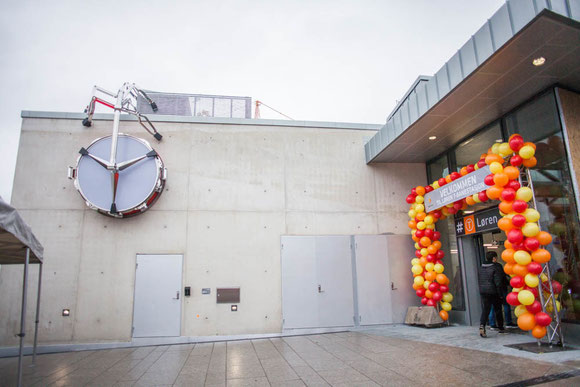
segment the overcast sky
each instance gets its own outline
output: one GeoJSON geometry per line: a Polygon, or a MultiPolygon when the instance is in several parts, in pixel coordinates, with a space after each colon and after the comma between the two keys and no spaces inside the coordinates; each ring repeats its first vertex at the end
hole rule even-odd
{"type": "MultiPolygon", "coordinates": [[[[6,200],[10,199],[21,123],[20,111],[27,110],[82,112],[89,100],[92,86],[96,84],[110,90],[117,90],[125,81],[134,82],[146,89],[159,91],[247,96],[260,100],[295,119],[339,122],[384,123],[387,115],[419,75],[433,75],[485,22],[505,2],[500,0],[421,0],[413,1],[375,0],[301,0],[285,1],[269,0],[109,1],[10,1],[2,0],[0,19],[0,195],[6,200]]],[[[262,118],[284,118],[261,108],[262,118]]],[[[63,165],[63,175],[68,165],[63,165]]]]}

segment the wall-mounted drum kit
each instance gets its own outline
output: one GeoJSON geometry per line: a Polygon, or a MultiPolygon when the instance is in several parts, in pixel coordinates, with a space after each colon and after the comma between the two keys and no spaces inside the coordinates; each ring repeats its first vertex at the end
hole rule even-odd
{"type": "Polygon", "coordinates": [[[74,180],[74,185],[89,207],[105,215],[117,218],[123,218],[139,214],[150,208],[160,196],[164,188],[167,175],[162,159],[147,141],[127,134],[119,133],[120,113],[127,113],[136,117],[141,126],[157,140],[161,141],[162,137],[148,118],[136,110],[136,96],[142,96],[152,107],[153,111],[158,111],[155,102],[150,99],[145,92],[132,83],[125,83],[116,94],[96,86],[93,89],[92,98],[85,111],[88,115],[81,123],[87,127],[91,126],[96,103],[100,103],[114,110],[113,131],[112,135],[95,139],[89,146],[80,149],[76,167],[69,167],[68,177],[74,180]],[[98,97],[97,92],[116,99],[114,103],[98,97]]]}

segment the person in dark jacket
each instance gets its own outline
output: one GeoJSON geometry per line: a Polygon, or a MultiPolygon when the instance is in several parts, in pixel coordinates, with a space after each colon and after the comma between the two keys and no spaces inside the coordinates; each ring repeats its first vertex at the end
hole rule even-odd
{"type": "MultiPolygon", "coordinates": [[[[501,310],[502,305],[501,298],[501,292],[504,285],[503,270],[501,272],[493,263],[493,258],[498,256],[495,252],[488,252],[485,258],[485,262],[480,268],[478,277],[479,281],[479,287],[482,303],[482,312],[480,320],[480,337],[487,337],[485,327],[488,321],[488,318],[492,304],[497,310],[501,310]]],[[[498,329],[500,333],[504,333],[505,331],[503,323],[503,315],[499,312],[496,316],[498,329]]]]}
{"type": "MultiPolygon", "coordinates": [[[[502,301],[503,308],[504,314],[504,323],[506,327],[516,327],[518,326],[513,324],[511,308],[507,302],[506,297],[508,293],[508,287],[510,283],[510,277],[503,272],[503,267],[497,260],[497,254],[494,252],[489,252],[494,255],[493,258],[493,263],[500,272],[502,276],[503,280],[500,297],[502,301]]],[[[496,330],[497,328],[496,319],[495,315],[497,313],[495,309],[492,304],[491,311],[489,315],[489,324],[492,330],[496,330]]],[[[501,313],[501,310],[498,312],[501,313]]]]}

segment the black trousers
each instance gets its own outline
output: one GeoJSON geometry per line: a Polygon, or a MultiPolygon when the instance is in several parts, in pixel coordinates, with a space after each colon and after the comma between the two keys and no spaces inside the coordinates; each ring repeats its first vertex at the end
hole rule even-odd
{"type": "Polygon", "coordinates": [[[481,294],[482,306],[483,309],[480,320],[480,325],[486,326],[488,319],[492,304],[496,311],[500,311],[500,313],[496,313],[496,323],[498,328],[503,329],[504,327],[503,314],[501,313],[502,307],[502,301],[500,295],[481,294]]]}

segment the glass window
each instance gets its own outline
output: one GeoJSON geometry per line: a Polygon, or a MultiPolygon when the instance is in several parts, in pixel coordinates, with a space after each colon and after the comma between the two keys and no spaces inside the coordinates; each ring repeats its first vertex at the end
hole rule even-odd
{"type": "Polygon", "coordinates": [[[450,281],[449,286],[452,294],[454,298],[452,304],[454,310],[465,311],[464,292],[457,243],[457,239],[455,233],[455,223],[453,217],[450,217],[438,222],[436,228],[441,234],[442,251],[444,251],[445,255],[442,261],[445,268],[444,274],[446,274],[450,281]]]}
{"type": "Polygon", "coordinates": [[[447,155],[444,155],[440,157],[429,163],[427,168],[428,172],[428,177],[430,184],[434,181],[439,179],[439,178],[447,176],[449,173],[449,168],[448,164],[447,155]]]}
{"type": "Polygon", "coordinates": [[[580,323],[580,275],[578,269],[580,232],[570,171],[561,131],[557,108],[553,92],[549,92],[505,118],[508,134],[520,133],[526,141],[536,142],[538,163],[531,171],[537,208],[541,215],[540,223],[541,229],[552,233],[553,243],[547,248],[552,255],[550,266],[553,277],[563,284],[564,289],[561,296],[563,321],[580,323]]]}
{"type": "Polygon", "coordinates": [[[487,153],[487,150],[496,142],[502,142],[503,140],[501,130],[501,124],[498,122],[491,125],[486,129],[478,133],[472,137],[464,141],[457,146],[454,151],[456,163],[456,170],[460,171],[461,168],[470,164],[474,164],[478,162],[482,154],[487,153]]]}

